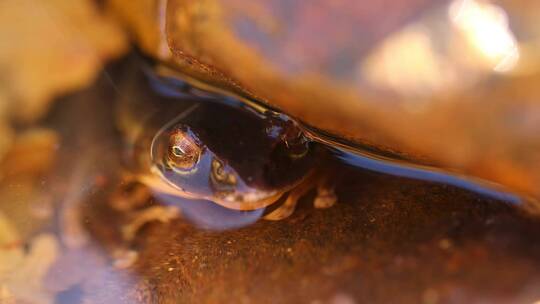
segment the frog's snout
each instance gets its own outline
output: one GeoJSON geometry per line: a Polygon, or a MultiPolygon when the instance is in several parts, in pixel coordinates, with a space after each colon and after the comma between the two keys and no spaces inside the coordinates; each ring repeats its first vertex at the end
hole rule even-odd
{"type": "Polygon", "coordinates": [[[247,181],[240,177],[235,170],[214,157],[211,163],[211,170],[209,176],[212,188],[214,193],[213,196],[223,203],[223,205],[231,206],[232,205],[239,206],[233,209],[240,209],[244,210],[253,209],[261,208],[261,202],[273,199],[279,191],[273,190],[263,190],[258,187],[253,187],[247,184],[247,181]]]}

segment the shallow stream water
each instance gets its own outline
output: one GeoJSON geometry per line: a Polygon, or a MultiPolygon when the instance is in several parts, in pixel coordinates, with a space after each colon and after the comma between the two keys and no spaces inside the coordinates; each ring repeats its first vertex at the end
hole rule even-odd
{"type": "MultiPolygon", "coordinates": [[[[338,203],[330,209],[314,209],[311,204],[314,193],[307,194],[291,217],[277,222],[261,220],[262,210],[247,212],[232,211],[209,202],[184,200],[174,206],[155,195],[148,196],[143,187],[126,178],[126,155],[130,153],[118,125],[117,101],[126,92],[121,84],[125,61],[109,68],[93,87],[59,100],[50,115],[40,125],[57,133],[58,140],[50,144],[35,139],[20,149],[19,156],[4,166],[5,177],[0,186],[2,238],[0,261],[0,303],[159,303],[197,302],[210,303],[235,301],[265,303],[340,303],[389,302],[393,293],[400,293],[404,303],[510,302],[531,303],[540,298],[540,221],[512,205],[520,202],[515,196],[449,173],[410,165],[401,161],[385,162],[383,157],[338,146],[329,147],[334,154],[335,168],[341,175],[337,188],[338,203]],[[55,156],[43,171],[23,168],[36,152],[42,156],[47,150],[55,156]],[[143,197],[134,203],[125,198],[143,197]]],[[[186,96],[180,97],[196,102],[201,96],[186,96]]],[[[146,90],[145,84],[136,84],[138,90],[146,90]]]]}

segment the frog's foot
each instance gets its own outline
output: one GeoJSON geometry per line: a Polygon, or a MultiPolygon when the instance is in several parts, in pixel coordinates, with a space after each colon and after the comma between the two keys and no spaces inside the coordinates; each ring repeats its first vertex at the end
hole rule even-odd
{"type": "Polygon", "coordinates": [[[110,198],[110,202],[112,207],[116,210],[121,211],[128,211],[133,210],[145,205],[149,201],[151,197],[150,191],[148,187],[139,182],[136,177],[128,173],[124,173],[122,177],[122,182],[113,192],[110,198]]]}
{"type": "Polygon", "coordinates": [[[143,226],[151,222],[155,222],[168,223],[172,220],[178,218],[180,215],[180,211],[177,207],[171,206],[153,206],[143,210],[135,212],[132,216],[132,220],[126,225],[122,227],[122,236],[125,241],[132,241],[143,226]]]}
{"type": "Polygon", "coordinates": [[[313,203],[315,208],[322,209],[328,208],[333,206],[337,202],[337,197],[335,193],[335,184],[328,176],[320,178],[317,184],[317,194],[315,199],[313,203]]]}
{"type": "Polygon", "coordinates": [[[284,219],[288,217],[293,213],[295,209],[299,199],[303,196],[309,191],[315,187],[314,183],[309,179],[304,182],[297,187],[293,189],[289,192],[287,197],[284,203],[276,209],[264,216],[264,219],[271,220],[275,221],[284,219]]]}

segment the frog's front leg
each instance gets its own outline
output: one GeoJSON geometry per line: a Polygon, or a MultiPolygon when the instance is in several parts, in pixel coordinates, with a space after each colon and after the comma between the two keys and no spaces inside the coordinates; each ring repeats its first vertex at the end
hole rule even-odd
{"type": "Polygon", "coordinates": [[[137,176],[128,172],[122,172],[120,178],[121,182],[111,194],[110,201],[111,207],[117,211],[132,211],[145,205],[151,199],[151,193],[147,186],[139,182],[137,176]]]}
{"type": "Polygon", "coordinates": [[[132,241],[136,236],[143,226],[151,222],[155,222],[168,223],[173,220],[178,218],[180,215],[180,209],[176,207],[172,206],[152,206],[142,210],[134,212],[130,214],[131,220],[127,224],[122,227],[122,236],[125,241],[132,241]]]}
{"type": "Polygon", "coordinates": [[[307,179],[295,188],[290,191],[284,203],[272,212],[263,217],[267,220],[273,220],[275,221],[284,219],[288,217],[293,213],[295,209],[299,199],[312,189],[314,188],[315,184],[311,178],[307,178],[307,179]]]}
{"type": "Polygon", "coordinates": [[[332,206],[336,203],[337,199],[334,189],[336,184],[333,178],[334,174],[326,172],[322,173],[314,174],[305,180],[295,188],[290,191],[284,203],[276,209],[264,217],[267,220],[279,220],[289,217],[294,211],[299,199],[303,197],[308,192],[314,188],[317,188],[317,194],[313,203],[315,208],[328,208],[332,206]]]}
{"type": "Polygon", "coordinates": [[[150,177],[135,175],[127,172],[123,172],[121,178],[121,182],[111,194],[110,201],[111,207],[117,211],[123,212],[127,220],[121,228],[122,237],[124,241],[129,242],[133,241],[143,226],[151,222],[156,222],[167,223],[180,216],[180,209],[176,207],[172,206],[151,205],[152,197],[152,191],[145,183],[141,183],[141,180],[146,182],[151,181],[150,177]]]}

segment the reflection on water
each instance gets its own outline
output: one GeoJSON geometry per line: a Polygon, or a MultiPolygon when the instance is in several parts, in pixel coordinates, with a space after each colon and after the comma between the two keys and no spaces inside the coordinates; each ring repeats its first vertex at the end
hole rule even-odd
{"type": "Polygon", "coordinates": [[[224,230],[238,228],[252,224],[261,218],[265,210],[262,208],[249,211],[241,211],[229,209],[216,204],[210,201],[189,199],[165,194],[158,192],[154,192],[155,197],[158,202],[165,205],[170,205],[178,207],[182,210],[182,217],[196,225],[204,229],[219,230],[224,230]]]}
{"type": "Polygon", "coordinates": [[[417,166],[410,164],[397,162],[379,157],[366,154],[359,155],[349,150],[345,150],[335,149],[335,155],[342,161],[355,167],[396,176],[445,184],[468,190],[487,197],[507,202],[521,207],[522,201],[519,196],[503,190],[498,190],[496,185],[489,185],[489,183],[484,181],[475,181],[469,177],[448,173],[433,167],[417,166]]]}
{"type": "MultiPolygon", "coordinates": [[[[308,281],[298,294],[278,295],[284,302],[308,298],[355,298],[359,294],[388,284],[407,289],[395,282],[387,282],[373,276],[379,265],[391,265],[400,271],[418,270],[419,278],[425,273],[424,262],[436,268],[442,263],[454,263],[429,278],[418,282],[418,288],[407,292],[423,293],[431,283],[436,291],[458,269],[469,269],[471,264],[480,260],[475,242],[480,240],[488,245],[481,254],[489,256],[500,246],[483,240],[483,233],[496,238],[509,220],[513,231],[505,237],[513,239],[523,231],[536,232],[540,226],[521,218],[506,203],[486,199],[457,188],[398,178],[391,175],[449,184],[514,203],[516,197],[481,187],[445,173],[385,162],[365,155],[337,153],[336,169],[343,175],[338,186],[338,205],[326,210],[316,210],[308,204],[314,195],[307,195],[291,218],[276,222],[259,220],[265,211],[261,209],[246,212],[232,211],[207,201],[185,199],[152,192],[143,187],[127,187],[124,139],[118,129],[114,101],[123,90],[115,91],[108,80],[102,80],[93,88],[61,101],[43,126],[51,131],[39,133],[18,146],[18,163],[33,162],[33,166],[14,166],[15,160],[2,165],[5,175],[0,192],[3,203],[0,216],[0,303],[18,303],[14,300],[32,303],[112,303],[193,302],[212,293],[206,292],[213,288],[245,297],[262,296],[244,288],[256,280],[263,283],[259,293],[275,293],[275,288],[285,288],[303,279],[308,281]],[[359,274],[372,279],[350,290],[341,282],[350,276],[355,277],[359,274]],[[471,256],[473,262],[455,257],[452,247],[462,246],[466,256],[471,256]],[[432,248],[429,253],[409,254],[415,246],[432,248]],[[389,174],[385,175],[369,173],[356,167],[389,174]],[[118,195],[118,189],[130,193],[124,197],[118,195]],[[53,151],[54,160],[46,151],[53,151]],[[440,244],[446,244],[442,254],[440,244]],[[463,231],[470,231],[471,239],[463,231]]],[[[501,245],[506,256],[493,257],[494,263],[505,262],[508,266],[501,273],[512,272],[512,254],[529,263],[537,253],[537,247],[516,251],[501,245]]],[[[465,288],[463,292],[470,295],[486,293],[481,282],[465,288]]],[[[529,274],[516,273],[520,283],[527,282],[529,274]]],[[[478,268],[487,273],[493,264],[488,263],[478,268]]],[[[527,289],[522,292],[527,298],[538,295],[527,289]]]]}

